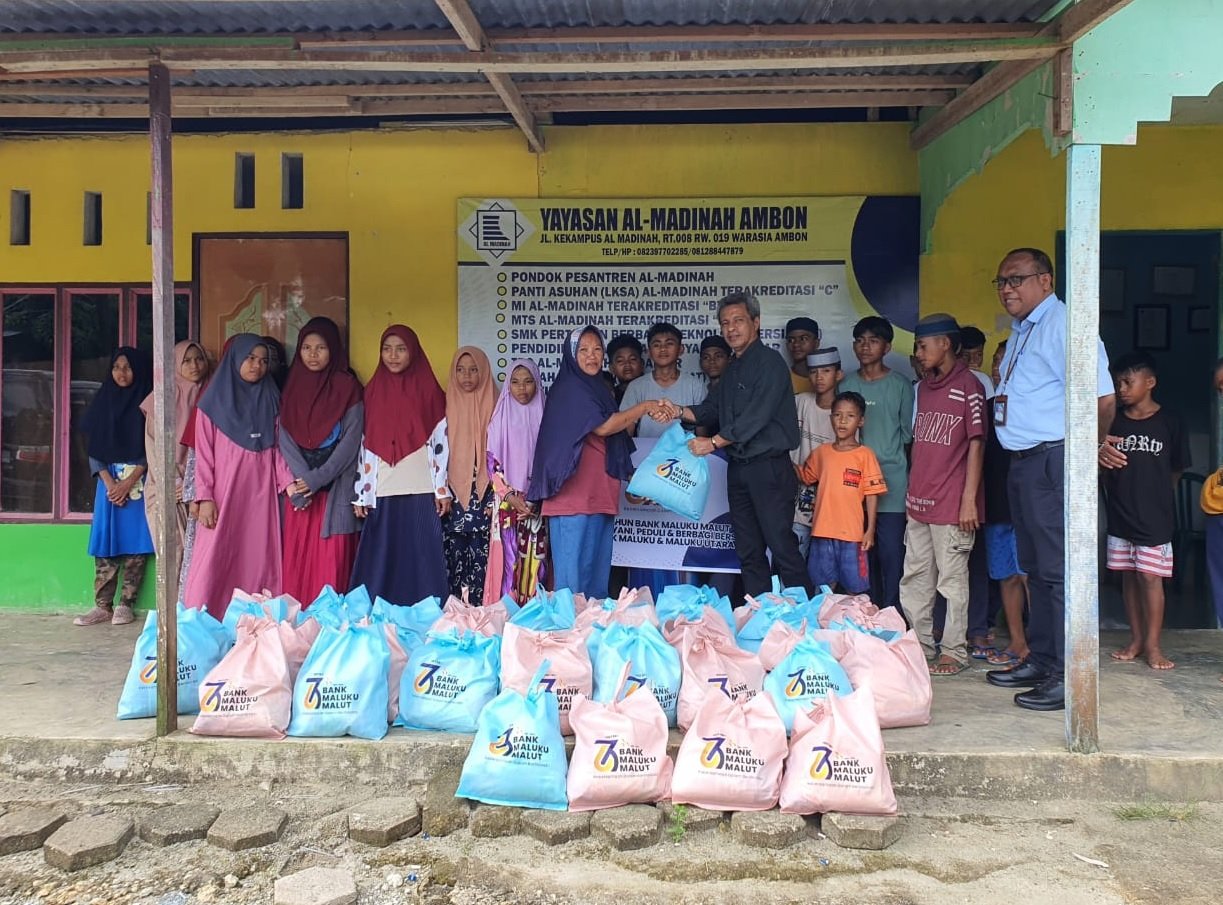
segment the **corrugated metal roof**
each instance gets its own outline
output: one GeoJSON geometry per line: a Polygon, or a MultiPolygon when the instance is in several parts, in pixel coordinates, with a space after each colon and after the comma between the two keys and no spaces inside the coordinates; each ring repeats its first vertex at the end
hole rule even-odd
{"type": "MultiPolygon", "coordinates": [[[[139,34],[259,34],[320,31],[449,30],[449,23],[436,5],[425,0],[0,0],[0,32],[94,35],[139,34]]],[[[1009,23],[1037,21],[1057,5],[1060,0],[470,0],[472,10],[485,29],[510,28],[694,25],[859,23],[1009,23]]]]}

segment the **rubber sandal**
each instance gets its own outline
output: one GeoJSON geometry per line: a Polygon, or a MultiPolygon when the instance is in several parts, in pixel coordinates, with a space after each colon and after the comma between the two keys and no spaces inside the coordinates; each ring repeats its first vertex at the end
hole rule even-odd
{"type": "Polygon", "coordinates": [[[102,624],[107,624],[111,622],[113,615],[111,608],[96,606],[84,615],[74,619],[73,624],[77,626],[90,626],[102,624]]]}
{"type": "Polygon", "coordinates": [[[1010,649],[1002,651],[993,651],[986,659],[991,666],[996,666],[1006,668],[1017,666],[1024,661],[1027,657],[1022,657],[1010,649]]]}
{"type": "Polygon", "coordinates": [[[996,652],[992,646],[985,644],[974,644],[970,646],[970,655],[973,659],[982,660],[989,660],[990,656],[996,652]]]}
{"type": "Polygon", "coordinates": [[[929,671],[931,676],[948,677],[958,675],[969,668],[968,664],[964,663],[948,658],[944,659],[940,657],[940,660],[929,665],[929,671]]]}

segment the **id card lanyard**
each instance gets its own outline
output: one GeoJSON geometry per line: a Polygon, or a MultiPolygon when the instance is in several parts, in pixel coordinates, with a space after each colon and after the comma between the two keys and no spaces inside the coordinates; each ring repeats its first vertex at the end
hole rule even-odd
{"type": "Polygon", "coordinates": [[[1013,358],[1011,359],[994,398],[994,426],[1005,426],[1007,419],[1008,398],[1005,391],[1015,368],[1038,324],[1033,323],[1030,328],[1025,334],[1013,358]]]}

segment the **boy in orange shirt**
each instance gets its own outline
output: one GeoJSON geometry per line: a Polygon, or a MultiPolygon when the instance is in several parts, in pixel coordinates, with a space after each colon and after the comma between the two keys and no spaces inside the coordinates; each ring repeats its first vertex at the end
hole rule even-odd
{"type": "Polygon", "coordinates": [[[832,406],[831,419],[835,441],[818,446],[797,470],[800,482],[817,484],[811,542],[807,557],[808,574],[814,586],[837,584],[845,594],[863,594],[869,590],[869,572],[866,555],[874,543],[878,497],[888,491],[874,452],[859,442],[859,432],[865,420],[866,401],[859,393],[843,392],[836,396],[832,406]]]}

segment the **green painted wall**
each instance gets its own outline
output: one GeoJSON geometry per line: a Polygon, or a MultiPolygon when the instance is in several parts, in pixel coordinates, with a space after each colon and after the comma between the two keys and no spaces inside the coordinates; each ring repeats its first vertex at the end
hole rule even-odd
{"type": "MultiPolygon", "coordinates": [[[[76,611],[90,607],[93,601],[93,560],[86,553],[90,528],[88,524],[11,524],[0,524],[0,608],[51,613],[76,611]]],[[[138,605],[141,609],[152,606],[155,581],[154,561],[150,559],[138,605]]]]}

